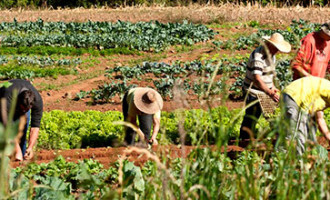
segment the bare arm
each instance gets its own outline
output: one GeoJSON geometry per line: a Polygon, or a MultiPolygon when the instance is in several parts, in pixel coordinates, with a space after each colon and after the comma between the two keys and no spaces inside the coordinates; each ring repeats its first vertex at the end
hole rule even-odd
{"type": "Polygon", "coordinates": [[[318,111],[316,114],[316,119],[318,126],[318,127],[320,131],[326,138],[329,142],[329,146],[330,144],[330,133],[325,120],[324,119],[324,115],[323,111],[318,111]]]}
{"type": "Polygon", "coordinates": [[[298,72],[298,74],[301,76],[299,77],[304,77],[311,76],[311,74],[309,73],[301,67],[300,66],[296,66],[296,68],[292,68],[292,70],[298,72]]]}
{"type": "Polygon", "coordinates": [[[152,136],[150,140],[150,142],[154,143],[153,144],[153,145],[157,145],[158,143],[156,138],[160,128],[160,118],[155,116],[153,118],[153,131],[152,136]]]}
{"type": "Polygon", "coordinates": [[[279,100],[279,95],[275,92],[277,92],[277,89],[275,88],[269,89],[266,85],[262,80],[260,75],[259,74],[255,74],[254,77],[254,84],[255,84],[263,91],[268,95],[276,102],[280,101],[279,100]]]}
{"type": "Polygon", "coordinates": [[[311,76],[310,72],[309,74],[308,72],[311,66],[310,67],[311,64],[314,46],[311,41],[305,38],[303,38],[301,42],[301,46],[297,53],[296,57],[293,59],[292,64],[292,70],[297,74],[301,77],[311,76]]]}
{"type": "Polygon", "coordinates": [[[41,130],[37,127],[32,127],[30,130],[30,136],[27,150],[26,151],[24,158],[29,160],[29,159],[33,158],[33,148],[37,142],[38,134],[39,136],[39,130],[41,130]]]}

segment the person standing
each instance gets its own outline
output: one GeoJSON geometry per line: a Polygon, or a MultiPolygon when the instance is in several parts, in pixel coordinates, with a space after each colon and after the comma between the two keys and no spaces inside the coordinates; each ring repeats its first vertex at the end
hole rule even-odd
{"type": "Polygon", "coordinates": [[[292,63],[293,76],[293,80],[310,75],[319,77],[324,78],[326,74],[326,71],[330,71],[330,21],[322,25],[320,31],[310,33],[304,37],[301,41],[301,46],[295,58],[292,63]]]}
{"type": "Polygon", "coordinates": [[[323,110],[330,107],[330,81],[322,78],[312,76],[308,76],[295,80],[284,89],[282,98],[283,98],[285,112],[285,116],[288,122],[290,122],[290,129],[287,133],[285,140],[292,140],[296,141],[296,146],[297,152],[300,156],[305,151],[306,147],[306,142],[309,140],[313,142],[317,142],[315,133],[317,129],[316,124],[317,124],[320,131],[330,143],[330,133],[327,126],[326,122],[323,116],[323,110]]]}
{"type": "MultiPolygon", "coordinates": [[[[1,110],[7,111],[7,117],[10,110],[12,103],[14,89],[17,91],[17,101],[13,120],[15,121],[20,119],[20,117],[26,115],[27,121],[23,133],[22,137],[20,138],[20,142],[15,144],[15,159],[20,161],[24,159],[30,160],[29,159],[33,158],[33,148],[37,142],[37,140],[39,133],[40,124],[43,112],[43,102],[41,97],[39,93],[33,85],[29,81],[25,80],[17,79],[13,80],[8,81],[11,85],[7,88],[4,87],[0,88],[0,99],[5,98],[7,105],[3,108],[1,104],[1,110]],[[30,117],[31,119],[30,130],[30,134],[29,141],[27,147],[26,135],[29,127],[30,117]]],[[[7,119],[2,119],[2,115],[0,115],[1,123],[3,123],[7,119]]]]}
{"type": "MultiPolygon", "coordinates": [[[[163,100],[160,94],[156,91],[154,89],[141,87],[137,87],[132,89],[125,93],[122,104],[124,119],[125,122],[128,122],[134,125],[140,129],[144,135],[144,139],[148,142],[154,144],[152,145],[157,145],[158,143],[156,138],[159,131],[160,125],[161,110],[163,107],[163,100]],[[153,130],[151,138],[149,139],[152,126],[153,124],[153,130]],[[137,124],[137,117],[139,122],[139,127],[137,124]]],[[[128,127],[125,131],[126,133],[125,138],[125,142],[129,145],[133,145],[135,141],[136,134],[133,129],[128,127]]]]}
{"type": "MultiPolygon", "coordinates": [[[[246,75],[243,88],[244,94],[247,94],[245,104],[248,105],[258,99],[257,96],[258,93],[264,93],[271,97],[275,103],[279,101],[278,89],[274,85],[273,81],[275,72],[275,56],[278,52],[287,53],[291,51],[291,45],[286,41],[284,39],[282,35],[278,33],[274,33],[270,38],[265,40],[265,43],[254,50],[250,56],[248,61],[246,75]]],[[[239,138],[242,142],[242,140],[250,139],[250,134],[254,134],[256,132],[255,127],[258,120],[262,113],[261,107],[259,102],[254,104],[249,106],[245,111],[245,115],[243,121],[241,125],[239,138]]]]}

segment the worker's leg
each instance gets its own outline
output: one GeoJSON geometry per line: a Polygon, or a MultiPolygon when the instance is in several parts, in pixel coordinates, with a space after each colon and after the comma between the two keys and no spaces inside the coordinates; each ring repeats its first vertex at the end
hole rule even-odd
{"type": "MultiPolygon", "coordinates": [[[[249,132],[253,134],[255,134],[256,130],[256,127],[255,129],[258,120],[262,112],[261,109],[260,103],[258,102],[253,105],[252,105],[245,110],[245,115],[242,122],[240,130],[240,134],[239,138],[240,140],[245,139],[250,139],[250,135],[249,132]]],[[[248,107],[250,103],[256,101],[258,97],[254,97],[250,95],[248,95],[248,96],[245,103],[248,107]]]]}
{"type": "Polygon", "coordinates": [[[24,157],[26,149],[27,144],[26,137],[28,130],[30,121],[31,111],[29,110],[26,114],[26,121],[27,119],[25,127],[23,131],[23,134],[20,140],[20,146],[22,153],[23,157],[24,157]]]}
{"type": "Polygon", "coordinates": [[[149,140],[150,133],[153,121],[153,115],[149,114],[145,114],[143,115],[139,115],[138,117],[139,121],[139,125],[140,129],[143,133],[145,137],[146,140],[149,140]]]}
{"type": "Polygon", "coordinates": [[[296,143],[296,149],[298,154],[301,155],[305,151],[305,147],[306,141],[308,137],[308,131],[307,124],[308,116],[306,113],[302,112],[298,105],[296,103],[289,95],[285,94],[283,94],[283,99],[285,106],[285,112],[286,118],[289,122],[290,124],[290,128],[285,138],[288,143],[291,144],[296,143]]]}
{"type": "MultiPolygon", "coordinates": [[[[124,139],[127,144],[130,145],[134,144],[136,134],[134,130],[132,128],[125,126],[125,137],[124,139]]],[[[126,92],[123,98],[122,105],[123,115],[124,117],[124,121],[127,122],[128,111],[127,96],[128,93],[126,92]]]]}

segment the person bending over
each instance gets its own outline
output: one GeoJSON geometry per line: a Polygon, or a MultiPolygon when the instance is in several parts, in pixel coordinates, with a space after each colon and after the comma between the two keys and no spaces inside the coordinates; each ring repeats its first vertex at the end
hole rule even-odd
{"type": "Polygon", "coordinates": [[[320,131],[326,138],[329,142],[330,146],[330,134],[326,123],[323,117],[323,110],[330,107],[330,81],[318,77],[310,76],[308,77],[300,78],[288,85],[283,91],[282,99],[283,99],[285,114],[286,119],[290,122],[290,129],[287,133],[286,140],[292,140],[296,141],[296,147],[298,155],[302,155],[306,148],[306,142],[309,140],[313,142],[317,142],[315,133],[317,129],[316,124],[317,124],[320,131]]]}
{"type": "MultiPolygon", "coordinates": [[[[156,138],[159,131],[160,125],[161,110],[163,106],[163,100],[161,96],[158,92],[150,88],[138,87],[131,89],[125,93],[123,100],[123,109],[124,121],[131,123],[136,126],[141,130],[144,135],[146,141],[153,144],[153,145],[157,145],[158,143],[156,138]],[[151,138],[149,138],[152,126],[153,124],[153,129],[151,138]],[[137,124],[137,118],[139,122],[139,127],[137,124]]],[[[130,128],[126,128],[125,142],[129,145],[133,145],[135,141],[136,134],[134,130],[130,128]]]]}
{"type": "MultiPolygon", "coordinates": [[[[13,97],[13,91],[16,90],[17,92],[17,101],[13,121],[19,120],[21,116],[26,116],[26,124],[23,133],[22,137],[20,139],[20,143],[16,142],[15,147],[15,159],[20,161],[24,159],[31,159],[33,156],[33,148],[37,142],[37,140],[39,133],[40,124],[43,112],[43,102],[41,97],[39,93],[33,85],[29,81],[25,80],[16,79],[14,80],[10,80],[11,85],[7,88],[4,87],[0,88],[0,98],[6,98],[6,106],[2,107],[2,104],[0,109],[6,111],[8,116],[12,103],[13,97]],[[28,144],[27,146],[26,136],[29,125],[30,119],[31,117],[30,131],[30,135],[28,144]]],[[[3,123],[8,119],[2,119],[2,115],[0,115],[0,122],[3,123]]]]}

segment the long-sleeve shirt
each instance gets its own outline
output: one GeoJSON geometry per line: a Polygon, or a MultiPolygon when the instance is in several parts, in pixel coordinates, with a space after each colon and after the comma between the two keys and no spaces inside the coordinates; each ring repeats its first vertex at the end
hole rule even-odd
{"type": "MultiPolygon", "coordinates": [[[[35,99],[34,103],[31,109],[31,127],[40,127],[40,124],[43,112],[43,102],[41,97],[39,93],[36,89],[29,81],[25,80],[15,79],[16,80],[12,80],[8,81],[13,84],[8,88],[4,88],[4,87],[0,88],[0,98],[5,98],[8,105],[4,108],[7,112],[8,113],[11,107],[13,96],[13,91],[16,89],[18,93],[17,95],[18,95],[22,92],[27,90],[31,90],[34,93],[35,99]]],[[[19,119],[21,115],[25,114],[21,112],[19,106],[16,106],[16,108],[14,116],[14,121],[19,119]]],[[[1,123],[3,121],[0,114],[1,123]]]]}
{"type": "MultiPolygon", "coordinates": [[[[300,67],[313,76],[324,78],[327,70],[330,71],[330,41],[325,41],[320,37],[318,32],[314,32],[305,36],[301,41],[301,46],[292,64],[292,69],[296,69],[300,67]]],[[[293,76],[294,81],[302,76],[295,70],[293,76]]]]}

